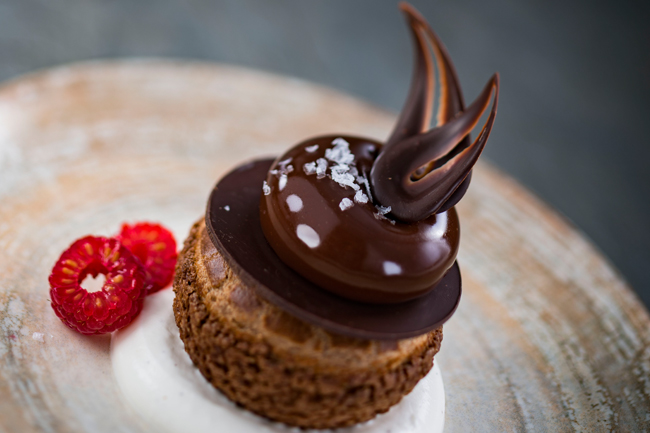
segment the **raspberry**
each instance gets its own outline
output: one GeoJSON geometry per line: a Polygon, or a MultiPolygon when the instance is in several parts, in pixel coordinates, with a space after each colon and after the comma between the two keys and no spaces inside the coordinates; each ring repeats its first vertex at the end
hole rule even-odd
{"type": "Polygon", "coordinates": [[[159,224],[147,223],[138,223],[133,225],[123,224],[120,234],[116,238],[138,258],[144,266],[145,274],[145,284],[149,295],[167,286],[172,281],[178,254],[176,248],[176,242],[171,232],[159,224]]]}
{"type": "Polygon", "coordinates": [[[51,304],[57,316],[69,327],[83,334],[99,334],[108,333],[126,326],[141,312],[146,291],[144,285],[144,272],[141,265],[132,253],[117,240],[101,237],[87,236],[76,241],[64,252],[54,266],[49,277],[51,304]],[[87,275],[95,277],[100,274],[105,275],[106,279],[101,291],[90,293],[80,285],[87,275]]]}

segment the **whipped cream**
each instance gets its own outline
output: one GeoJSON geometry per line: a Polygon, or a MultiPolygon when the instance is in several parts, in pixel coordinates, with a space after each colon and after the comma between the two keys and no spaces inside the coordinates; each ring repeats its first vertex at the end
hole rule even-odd
{"type": "MultiPolygon", "coordinates": [[[[174,433],[178,432],[211,433],[218,431],[242,433],[272,433],[301,432],[301,430],[267,420],[238,407],[215,389],[207,382],[196,368],[185,351],[174,320],[172,305],[174,294],[170,288],[147,297],[143,310],[135,322],[126,328],[114,333],[112,337],[110,354],[115,377],[127,403],[154,431],[174,433]]],[[[437,362],[430,373],[418,383],[414,390],[388,412],[379,416],[368,422],[344,429],[327,430],[338,433],[442,433],[444,423],[445,401],[444,388],[437,362]]],[[[318,433],[324,430],[311,430],[318,433]]]]}

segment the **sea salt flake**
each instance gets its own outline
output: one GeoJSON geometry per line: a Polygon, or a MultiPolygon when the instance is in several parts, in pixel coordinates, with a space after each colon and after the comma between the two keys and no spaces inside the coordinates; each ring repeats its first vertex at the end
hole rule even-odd
{"type": "Polygon", "coordinates": [[[337,146],[342,146],[349,147],[349,143],[344,139],[342,137],[338,137],[333,140],[331,144],[337,146]]]}
{"type": "Polygon", "coordinates": [[[332,179],[340,185],[344,187],[349,186],[355,190],[355,191],[360,189],[360,186],[355,183],[355,177],[349,173],[349,166],[345,164],[339,164],[332,167],[331,170],[332,179]]]}
{"type": "Polygon", "coordinates": [[[390,223],[391,225],[395,225],[395,221],[382,215],[375,213],[374,215],[375,219],[380,220],[386,221],[390,223]]]}
{"type": "Polygon", "coordinates": [[[368,196],[361,191],[362,190],[357,190],[354,197],[354,201],[361,204],[369,202],[368,201],[368,196]]]}
{"type": "Polygon", "coordinates": [[[32,336],[33,340],[40,342],[44,342],[44,333],[34,332],[32,336]]]}
{"type": "Polygon", "coordinates": [[[269,173],[276,176],[277,177],[281,177],[282,175],[286,175],[294,171],[294,169],[293,165],[288,164],[292,161],[292,157],[284,160],[277,163],[277,168],[269,171],[269,173]]]}
{"type": "Polygon", "coordinates": [[[387,221],[393,225],[395,225],[395,221],[389,218],[385,217],[385,215],[389,213],[391,211],[391,207],[375,206],[378,212],[374,214],[374,215],[377,220],[383,220],[387,221]]]}
{"type": "Polygon", "coordinates": [[[305,151],[309,153],[312,153],[316,151],[319,147],[319,145],[318,144],[314,144],[314,145],[306,147],[305,146],[305,151]]]}
{"type": "Polygon", "coordinates": [[[342,210],[340,211],[344,211],[350,208],[354,205],[352,201],[348,198],[343,198],[340,203],[338,207],[342,210]]]}
{"type": "Polygon", "coordinates": [[[323,158],[320,158],[316,160],[316,165],[317,163],[316,169],[317,179],[322,179],[322,178],[326,177],[326,175],[328,164],[327,160],[323,158]]]}
{"type": "Polygon", "coordinates": [[[226,211],[230,211],[230,206],[226,205],[225,207],[224,205],[224,210],[226,211]]]}
{"type": "Polygon", "coordinates": [[[288,178],[286,174],[282,174],[279,179],[278,184],[280,192],[281,191],[285,188],[288,180],[288,178]]]}
{"type": "Polygon", "coordinates": [[[363,173],[362,176],[358,176],[357,178],[357,182],[365,187],[366,193],[369,199],[369,201],[372,201],[372,195],[370,190],[370,186],[369,182],[365,173],[363,173]]]}
{"type": "Polygon", "coordinates": [[[382,215],[386,215],[387,214],[392,210],[391,206],[386,207],[382,206],[376,206],[376,208],[378,212],[378,214],[382,215]]]}
{"type": "Polygon", "coordinates": [[[329,148],[325,150],[325,157],[329,160],[338,164],[350,164],[354,162],[354,155],[350,152],[349,147],[349,143],[341,138],[337,138],[331,143],[335,146],[333,148],[329,148]]]}
{"type": "Polygon", "coordinates": [[[303,171],[304,171],[306,175],[312,175],[317,173],[316,163],[314,162],[308,162],[303,165],[303,171]]]}
{"type": "Polygon", "coordinates": [[[292,158],[290,157],[286,159],[278,162],[278,166],[280,166],[282,168],[288,165],[292,160],[292,158]]]}
{"type": "Polygon", "coordinates": [[[263,184],[263,192],[265,196],[270,195],[271,193],[271,189],[269,185],[268,185],[266,181],[264,181],[263,184]]]}

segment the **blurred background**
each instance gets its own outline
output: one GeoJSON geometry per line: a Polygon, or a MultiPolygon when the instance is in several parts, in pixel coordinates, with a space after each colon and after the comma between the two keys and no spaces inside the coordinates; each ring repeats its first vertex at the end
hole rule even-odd
{"type": "MultiPolygon", "coordinates": [[[[512,176],[573,222],[611,261],[648,307],[650,303],[650,99],[650,3],[645,1],[560,0],[498,0],[412,1],[446,43],[459,73],[466,99],[472,101],[495,70],[501,73],[501,90],[498,119],[483,156],[512,176]]],[[[86,0],[0,0],[0,79],[5,80],[34,70],[82,60],[125,57],[170,57],[231,63],[306,79],[341,90],[398,113],[408,89],[412,60],[410,40],[396,1],[380,0],[86,0]]]]}

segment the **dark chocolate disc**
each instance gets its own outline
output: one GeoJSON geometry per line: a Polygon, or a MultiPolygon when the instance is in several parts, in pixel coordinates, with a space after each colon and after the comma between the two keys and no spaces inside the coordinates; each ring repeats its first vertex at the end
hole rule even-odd
{"type": "Polygon", "coordinates": [[[206,212],[206,224],[211,240],[243,282],[254,289],[263,298],[298,318],[336,333],[361,338],[384,340],[392,340],[417,336],[439,327],[450,318],[458,305],[461,293],[461,279],[457,262],[452,266],[436,287],[420,298],[397,304],[368,304],[342,298],[320,288],[295,272],[281,261],[266,240],[260,224],[259,207],[263,183],[274,160],[267,159],[252,162],[237,168],[220,180],[211,193],[206,212]]]}

